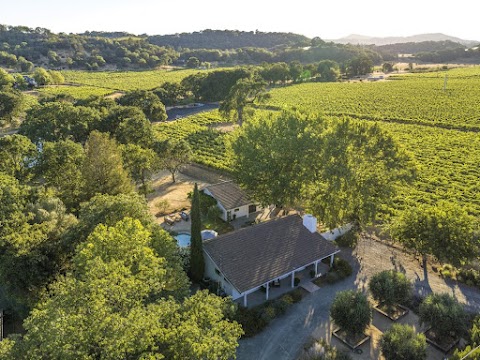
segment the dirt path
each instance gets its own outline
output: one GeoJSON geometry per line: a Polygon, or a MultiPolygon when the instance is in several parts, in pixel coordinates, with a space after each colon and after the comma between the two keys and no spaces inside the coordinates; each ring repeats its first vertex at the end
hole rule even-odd
{"type": "MultiPolygon", "coordinates": [[[[353,275],[338,283],[325,287],[314,293],[308,295],[300,302],[291,307],[284,317],[274,320],[265,331],[253,338],[241,340],[237,353],[237,360],[257,359],[262,360],[294,360],[305,343],[312,337],[330,340],[332,327],[329,316],[329,308],[337,292],[342,290],[355,289],[366,290],[369,279],[377,272],[389,269],[396,269],[403,272],[413,281],[416,293],[424,295],[432,291],[441,293],[446,292],[453,295],[471,311],[480,311],[480,291],[476,289],[451,281],[446,281],[433,272],[426,273],[414,256],[405,253],[376,240],[370,236],[366,236],[360,240],[355,252],[344,248],[341,255],[350,262],[354,270],[353,275]]],[[[380,359],[379,351],[377,346],[366,345],[363,355],[354,359],[380,359]]],[[[429,347],[429,359],[442,359],[438,352],[429,347]]],[[[376,323],[374,318],[374,327],[382,329],[382,324],[376,323]]]]}

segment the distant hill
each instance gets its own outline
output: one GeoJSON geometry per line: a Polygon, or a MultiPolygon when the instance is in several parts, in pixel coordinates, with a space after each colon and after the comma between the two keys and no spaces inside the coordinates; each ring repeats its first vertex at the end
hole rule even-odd
{"type": "Polygon", "coordinates": [[[160,35],[150,36],[147,40],[151,43],[160,46],[171,46],[177,49],[181,48],[198,49],[216,49],[221,50],[245,48],[249,47],[258,48],[270,49],[281,46],[307,46],[311,44],[311,40],[303,35],[288,33],[251,31],[251,32],[232,30],[212,30],[208,29],[202,31],[169,35],[160,35]]]}
{"type": "Polygon", "coordinates": [[[433,33],[431,34],[423,34],[404,37],[371,37],[362,35],[354,34],[338,39],[332,41],[337,43],[346,44],[348,43],[353,44],[360,44],[367,45],[372,44],[377,46],[401,43],[412,43],[432,41],[449,41],[459,43],[465,46],[469,47],[478,45],[479,41],[470,40],[466,40],[451,36],[439,33],[433,33]]]}

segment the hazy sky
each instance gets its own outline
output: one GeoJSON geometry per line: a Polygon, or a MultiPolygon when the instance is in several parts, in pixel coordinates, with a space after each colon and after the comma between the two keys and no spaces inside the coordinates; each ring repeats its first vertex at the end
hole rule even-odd
{"type": "Polygon", "coordinates": [[[259,0],[223,1],[217,0],[205,1],[179,0],[175,1],[153,0],[16,0],[1,0],[0,23],[11,25],[25,25],[31,27],[44,27],[56,32],[82,32],[87,30],[110,31],[126,31],[136,34],[169,34],[207,29],[225,29],[294,32],[311,37],[318,36],[325,39],[339,38],[353,33],[372,36],[405,36],[423,33],[433,33],[440,32],[465,39],[480,40],[480,31],[478,27],[478,5],[476,0],[460,0],[444,2],[427,0],[402,0],[398,1],[372,0],[347,0],[341,1],[317,0],[271,1],[259,0]]]}

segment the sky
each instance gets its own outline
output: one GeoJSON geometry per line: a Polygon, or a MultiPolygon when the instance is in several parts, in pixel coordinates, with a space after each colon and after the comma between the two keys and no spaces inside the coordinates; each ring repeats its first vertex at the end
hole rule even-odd
{"type": "Polygon", "coordinates": [[[47,28],[55,32],[78,33],[86,31],[125,31],[130,33],[155,35],[197,31],[208,29],[278,32],[291,32],[313,37],[318,36],[324,39],[336,39],[352,34],[383,37],[388,36],[406,36],[424,33],[442,33],[468,40],[480,40],[480,32],[477,27],[478,7],[475,0],[458,0],[450,2],[426,0],[403,0],[392,2],[381,0],[347,0],[339,1],[311,0],[279,1],[263,0],[222,1],[218,0],[203,1],[183,0],[172,1],[156,0],[23,0],[0,0],[0,24],[47,28]]]}

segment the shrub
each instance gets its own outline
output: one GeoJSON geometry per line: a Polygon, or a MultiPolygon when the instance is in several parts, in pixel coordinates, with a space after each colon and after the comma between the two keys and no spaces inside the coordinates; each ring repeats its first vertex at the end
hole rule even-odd
{"type": "Polygon", "coordinates": [[[315,340],[314,339],[308,343],[304,348],[303,354],[298,358],[301,360],[351,360],[351,357],[346,352],[338,350],[338,349],[330,345],[323,339],[315,340]]]}
{"type": "Polygon", "coordinates": [[[268,324],[268,323],[262,315],[259,308],[253,308],[251,309],[240,307],[237,310],[234,320],[241,324],[244,331],[244,337],[250,337],[254,336],[262,331],[268,324]]]}
{"type": "Polygon", "coordinates": [[[267,323],[269,323],[275,318],[277,314],[276,309],[272,306],[270,305],[263,308],[262,316],[263,320],[267,323]]]}
{"type": "Polygon", "coordinates": [[[456,337],[462,335],[466,330],[466,314],[462,306],[450,295],[445,293],[446,294],[432,294],[427,296],[419,308],[419,316],[421,323],[431,326],[436,337],[441,341],[449,337],[449,336],[456,337]]]}
{"type": "Polygon", "coordinates": [[[301,289],[297,288],[290,292],[289,295],[291,296],[293,303],[296,303],[302,300],[303,296],[303,292],[301,289]]]}
{"type": "Polygon", "coordinates": [[[325,282],[328,284],[332,284],[337,282],[338,281],[342,280],[343,278],[338,272],[334,272],[334,271],[326,274],[325,278],[325,282]]]}
{"type": "Polygon", "coordinates": [[[275,300],[273,305],[278,315],[283,315],[292,304],[294,303],[292,297],[288,294],[286,294],[279,298],[280,299],[275,300]]]}
{"type": "Polygon", "coordinates": [[[382,337],[380,345],[383,354],[386,360],[396,360],[400,359],[417,360],[425,360],[427,356],[426,349],[427,345],[425,335],[421,334],[416,334],[413,327],[406,325],[394,324],[390,329],[386,331],[382,337]]]}
{"type": "Polygon", "coordinates": [[[349,247],[353,248],[357,245],[359,237],[359,231],[358,227],[353,227],[353,228],[344,234],[336,238],[335,241],[336,242],[338,246],[345,247],[349,247]]]}
{"type": "Polygon", "coordinates": [[[363,293],[357,291],[350,290],[338,292],[330,309],[330,314],[335,323],[339,326],[350,336],[362,334],[370,323],[372,316],[371,308],[367,298],[363,293]]]}
{"type": "Polygon", "coordinates": [[[353,270],[350,264],[345,260],[339,257],[336,257],[333,264],[333,270],[337,271],[342,277],[343,278],[350,276],[353,272],[353,270]]]}
{"type": "Polygon", "coordinates": [[[164,199],[159,199],[159,200],[155,202],[155,206],[157,209],[159,213],[156,215],[159,216],[163,215],[167,212],[166,211],[170,204],[169,204],[168,200],[164,199]]]}
{"type": "Polygon", "coordinates": [[[408,280],[404,274],[391,270],[387,270],[376,274],[372,277],[369,283],[369,288],[374,299],[385,306],[390,309],[393,305],[405,302],[411,294],[412,290],[411,282],[408,280]]]}

